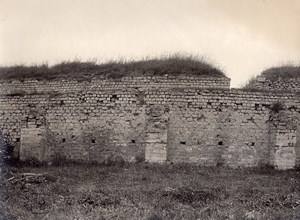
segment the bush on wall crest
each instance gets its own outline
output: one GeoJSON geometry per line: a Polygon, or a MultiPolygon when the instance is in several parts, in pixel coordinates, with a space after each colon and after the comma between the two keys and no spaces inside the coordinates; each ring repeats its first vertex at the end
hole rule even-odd
{"type": "Polygon", "coordinates": [[[284,107],[283,103],[279,102],[276,102],[272,105],[271,110],[276,113],[277,113],[282,110],[284,109],[284,107]]]}

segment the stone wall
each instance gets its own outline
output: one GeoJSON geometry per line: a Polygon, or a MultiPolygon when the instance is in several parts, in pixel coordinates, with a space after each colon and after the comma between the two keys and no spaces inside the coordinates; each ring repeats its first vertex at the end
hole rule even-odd
{"type": "Polygon", "coordinates": [[[142,90],[147,90],[153,88],[187,88],[191,87],[204,88],[211,88],[230,89],[230,79],[225,77],[210,77],[176,76],[178,77],[170,76],[138,76],[136,77],[110,78],[98,78],[90,79],[90,81],[66,80],[53,80],[49,81],[27,80],[23,82],[18,81],[14,81],[8,82],[6,81],[0,82],[0,94],[14,94],[37,93],[56,92],[67,93],[83,91],[84,90],[97,89],[101,90],[102,89],[108,90],[115,89],[138,88],[142,90]]]}
{"type": "Polygon", "coordinates": [[[206,78],[181,78],[177,80],[160,77],[140,78],[133,83],[130,79],[124,79],[97,81],[76,83],[72,81],[32,82],[28,81],[23,83],[17,82],[5,83],[0,96],[0,129],[2,134],[8,136],[14,149],[15,157],[26,160],[32,157],[45,161],[64,159],[93,162],[101,162],[125,160],[130,161],[145,160],[149,162],[172,162],[176,163],[187,162],[205,165],[225,165],[233,167],[246,166],[258,166],[270,164],[282,169],[293,168],[300,163],[299,141],[299,114],[300,102],[298,93],[253,92],[234,89],[229,90],[229,80],[225,78],[217,78],[208,83],[206,78]]]}
{"type": "MultiPolygon", "coordinates": [[[[168,160],[174,162],[194,162],[206,165],[220,165],[225,164],[233,167],[244,166],[258,166],[271,163],[276,164],[270,160],[270,147],[279,143],[272,143],[271,134],[271,130],[278,122],[289,121],[286,125],[276,129],[276,133],[282,133],[288,136],[290,132],[294,132],[298,124],[299,110],[299,99],[296,95],[253,92],[248,92],[240,90],[228,90],[175,89],[163,91],[150,91],[146,101],[148,104],[161,105],[160,97],[164,97],[168,102],[170,110],[169,115],[168,144],[168,160]],[[274,118],[274,115],[281,113],[281,117],[274,118]],[[282,102],[282,106],[276,108],[277,104],[282,102]]],[[[297,157],[299,160],[299,153],[297,157]]]]}
{"type": "Polygon", "coordinates": [[[279,77],[275,79],[269,79],[265,77],[261,76],[258,76],[250,86],[249,84],[249,88],[252,88],[260,90],[266,90],[281,91],[279,90],[287,91],[296,92],[300,90],[300,78],[283,78],[279,77]]]}

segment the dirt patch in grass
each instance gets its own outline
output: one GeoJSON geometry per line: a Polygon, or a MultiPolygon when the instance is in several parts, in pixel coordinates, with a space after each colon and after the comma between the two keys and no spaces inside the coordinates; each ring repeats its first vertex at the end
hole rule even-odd
{"type": "Polygon", "coordinates": [[[234,170],[223,168],[209,168],[187,165],[158,165],[139,164],[120,167],[113,166],[79,165],[56,167],[6,167],[8,175],[1,179],[0,197],[0,215],[5,219],[148,219],[296,219],[300,217],[300,171],[273,171],[269,174],[255,169],[234,170]],[[24,173],[37,174],[26,179],[24,173]]]}
{"type": "Polygon", "coordinates": [[[162,192],[161,196],[164,197],[168,197],[176,202],[179,202],[183,204],[190,205],[194,207],[200,206],[204,206],[217,200],[221,200],[228,196],[227,193],[220,189],[221,188],[197,189],[192,188],[185,186],[187,187],[182,187],[175,189],[170,188],[166,188],[165,191],[162,192]]]}

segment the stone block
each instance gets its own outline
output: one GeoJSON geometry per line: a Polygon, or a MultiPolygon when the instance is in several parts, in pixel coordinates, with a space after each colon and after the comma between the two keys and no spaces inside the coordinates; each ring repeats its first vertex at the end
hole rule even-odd
{"type": "Polygon", "coordinates": [[[22,128],[21,131],[21,136],[20,155],[20,159],[21,161],[32,160],[45,161],[49,160],[49,146],[47,142],[46,136],[46,132],[45,128],[22,128]]]}

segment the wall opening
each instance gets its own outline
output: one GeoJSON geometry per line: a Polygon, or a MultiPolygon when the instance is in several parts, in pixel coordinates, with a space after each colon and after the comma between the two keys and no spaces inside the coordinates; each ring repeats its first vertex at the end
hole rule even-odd
{"type": "Polygon", "coordinates": [[[111,101],[118,100],[119,100],[118,96],[116,95],[112,95],[111,100],[110,98],[111,101]]]}

